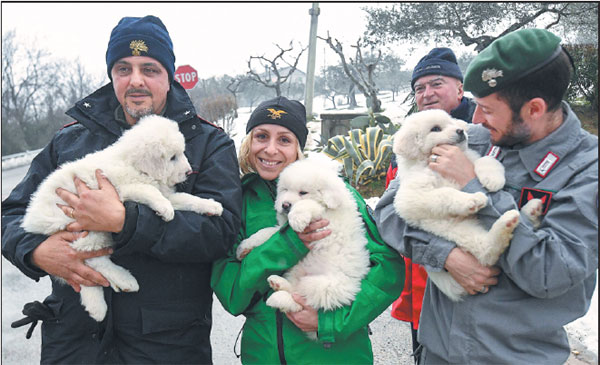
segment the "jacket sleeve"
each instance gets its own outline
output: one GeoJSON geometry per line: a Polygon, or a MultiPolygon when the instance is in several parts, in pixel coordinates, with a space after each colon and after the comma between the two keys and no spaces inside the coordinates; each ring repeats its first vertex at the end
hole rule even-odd
{"type": "Polygon", "coordinates": [[[393,202],[394,197],[398,188],[398,180],[397,178],[390,183],[388,188],[379,201],[374,212],[374,215],[378,230],[383,240],[401,254],[410,258],[415,263],[425,266],[428,271],[442,271],[447,257],[451,250],[456,247],[456,244],[421,230],[408,226],[399,216],[394,209],[393,202]]]}
{"type": "Polygon", "coordinates": [[[126,218],[123,231],[113,235],[116,249],[114,255],[123,255],[141,253],[151,255],[164,262],[194,262],[209,263],[225,255],[234,242],[240,226],[241,196],[241,187],[234,143],[223,133],[215,129],[212,134],[198,141],[187,142],[194,143],[192,151],[200,154],[200,166],[192,166],[196,170],[191,189],[186,191],[196,196],[213,199],[223,204],[223,212],[221,216],[209,216],[187,211],[176,211],[174,219],[168,223],[164,221],[145,205],[126,203],[126,218]]]}
{"type": "Polygon", "coordinates": [[[235,249],[244,238],[240,233],[239,241],[226,257],[217,261],[213,264],[211,279],[211,285],[216,295],[225,309],[235,316],[243,313],[265,294],[270,290],[267,279],[271,274],[281,274],[293,266],[308,253],[308,250],[287,223],[282,228],[261,245],[255,248],[240,262],[235,256],[235,249]]]}
{"type": "Polygon", "coordinates": [[[56,164],[53,154],[55,139],[34,158],[26,175],[22,181],[15,187],[7,198],[2,204],[2,255],[26,275],[36,281],[47,274],[30,263],[29,254],[48,237],[44,235],[28,233],[21,227],[21,223],[31,196],[36,190],[39,185],[50,173],[56,169],[56,164]]]}
{"type": "MultiPolygon", "coordinates": [[[[511,278],[520,288],[534,297],[549,298],[560,296],[589,277],[596,274],[598,266],[598,168],[597,161],[591,167],[573,176],[566,185],[553,194],[549,208],[538,229],[534,230],[526,217],[522,215],[520,223],[515,231],[507,252],[499,259],[499,264],[505,274],[511,278]]],[[[502,191],[489,194],[490,199],[488,205],[479,212],[480,219],[489,228],[500,215],[510,209],[517,209],[517,203],[509,193],[502,191]]],[[[486,191],[475,179],[465,187],[466,192],[486,191]]]]}
{"type": "MultiPolygon", "coordinates": [[[[361,289],[351,305],[342,307],[332,311],[319,310],[318,336],[320,341],[325,342],[343,341],[361,328],[365,327],[384,311],[392,302],[398,298],[402,291],[405,279],[405,264],[402,257],[382,240],[377,231],[373,221],[372,230],[367,230],[368,248],[370,255],[371,267],[367,275],[361,282],[361,289]]],[[[362,200],[356,192],[354,192],[356,198],[362,200]]]]}

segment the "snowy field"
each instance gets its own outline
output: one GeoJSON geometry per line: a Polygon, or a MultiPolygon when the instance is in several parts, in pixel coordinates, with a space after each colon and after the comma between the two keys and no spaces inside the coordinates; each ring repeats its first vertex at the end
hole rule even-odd
{"type": "MultiPolygon", "coordinates": [[[[39,362],[40,331],[37,327],[31,340],[25,340],[26,327],[11,330],[10,322],[21,318],[18,314],[24,303],[33,300],[42,300],[49,292],[49,283],[46,277],[37,283],[27,279],[2,257],[2,361],[3,365],[16,364],[27,364],[39,362]]],[[[410,364],[409,352],[410,336],[406,324],[389,317],[389,308],[372,324],[375,334],[372,338],[377,364],[410,364]]],[[[566,364],[598,364],[598,314],[597,285],[589,311],[585,316],[566,326],[573,352],[566,364]]],[[[215,315],[228,320],[215,320],[213,347],[215,364],[239,363],[232,352],[233,343],[231,339],[232,328],[237,332],[241,325],[241,318],[232,317],[216,306],[215,315]]],[[[15,183],[3,181],[9,174],[4,171],[29,164],[33,156],[33,152],[13,160],[2,160],[2,188],[2,200],[8,195],[9,191],[4,191],[11,185],[11,190],[15,183]]],[[[396,96],[396,101],[392,103],[390,94],[383,93],[381,97],[385,110],[383,114],[394,120],[401,120],[406,111],[399,101],[403,100],[404,95],[396,96]]],[[[233,138],[238,148],[245,133],[245,126],[250,114],[249,108],[240,108],[235,122],[236,132],[233,138]]],[[[345,105],[338,105],[338,110],[330,110],[331,102],[318,97],[314,104],[314,113],[350,112],[345,105]]],[[[310,133],[307,143],[307,150],[316,147],[316,140],[320,140],[320,122],[309,122],[310,133]]],[[[366,200],[373,207],[377,202],[378,196],[366,200]]],[[[364,105],[364,99],[357,95],[358,105],[364,105]]],[[[365,107],[359,108],[351,112],[366,112],[365,107]]]]}

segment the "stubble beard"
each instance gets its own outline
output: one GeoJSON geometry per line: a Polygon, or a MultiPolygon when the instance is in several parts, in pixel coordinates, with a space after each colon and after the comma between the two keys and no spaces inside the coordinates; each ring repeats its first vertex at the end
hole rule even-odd
{"type": "Polygon", "coordinates": [[[128,104],[125,107],[125,112],[133,118],[137,120],[141,119],[141,118],[149,115],[154,114],[153,108],[151,106],[140,109],[135,109],[131,108],[128,104]]]}
{"type": "Polygon", "coordinates": [[[495,142],[494,145],[501,147],[511,147],[517,144],[527,142],[531,137],[531,132],[530,128],[526,125],[521,117],[513,113],[510,127],[505,135],[501,137],[499,141],[495,142]]]}

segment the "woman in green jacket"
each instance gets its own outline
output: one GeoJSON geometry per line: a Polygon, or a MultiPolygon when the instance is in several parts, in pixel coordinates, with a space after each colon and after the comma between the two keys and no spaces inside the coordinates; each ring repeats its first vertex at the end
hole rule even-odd
{"type": "Polygon", "coordinates": [[[302,232],[295,232],[286,224],[266,242],[253,250],[240,262],[234,256],[239,242],[263,228],[277,225],[275,208],[276,186],[278,175],[287,165],[303,157],[302,152],[308,133],[304,106],[298,102],[279,97],[260,104],[251,115],[246,130],[248,134],[241,146],[239,158],[242,172],[243,197],[242,224],[238,241],[226,258],[214,263],[211,284],[223,307],[233,315],[243,314],[246,318],[241,343],[241,355],[243,364],[272,364],[277,363],[304,364],[368,364],[374,362],[367,326],[399,296],[404,282],[404,264],[399,255],[382,241],[362,197],[347,183],[347,188],[352,191],[364,221],[370,255],[371,269],[361,283],[361,289],[352,304],[330,311],[316,310],[306,305],[300,296],[293,296],[304,308],[299,312],[286,314],[267,306],[265,302],[272,292],[266,279],[273,274],[281,275],[301,260],[309,251],[308,244],[329,235],[326,219],[313,222],[302,232]],[[318,340],[310,340],[303,331],[318,331],[318,340]]]}

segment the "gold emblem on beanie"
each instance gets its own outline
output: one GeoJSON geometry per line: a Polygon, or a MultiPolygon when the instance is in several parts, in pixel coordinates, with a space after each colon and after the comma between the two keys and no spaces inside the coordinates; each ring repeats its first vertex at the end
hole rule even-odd
{"type": "Polygon", "coordinates": [[[139,56],[142,54],[139,52],[148,52],[148,48],[144,41],[142,40],[133,40],[132,42],[131,40],[129,47],[132,51],[132,56],[139,56]]]}
{"type": "Polygon", "coordinates": [[[501,70],[491,69],[487,69],[482,72],[482,81],[487,82],[490,87],[495,87],[497,84],[496,78],[501,77],[503,77],[503,71],[501,70]]]}
{"type": "Polygon", "coordinates": [[[278,110],[271,108],[266,109],[271,112],[271,114],[267,116],[270,117],[272,119],[280,119],[282,114],[286,114],[288,113],[283,110],[278,110]]]}

